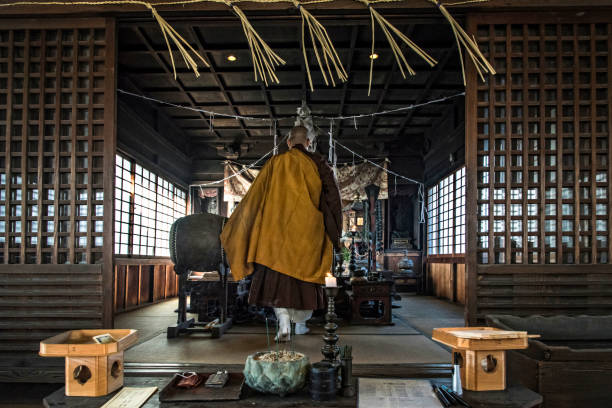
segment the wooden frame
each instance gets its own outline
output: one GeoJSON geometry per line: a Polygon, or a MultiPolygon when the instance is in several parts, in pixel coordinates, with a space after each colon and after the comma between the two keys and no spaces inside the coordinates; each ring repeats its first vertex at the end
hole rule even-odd
{"type": "MultiPolygon", "coordinates": [[[[611,3],[607,0],[514,0],[510,6],[506,0],[492,0],[470,7],[453,7],[453,9],[486,11],[502,9],[514,9],[529,10],[556,7],[610,7],[611,3]]],[[[41,14],[48,15],[94,13],[143,13],[143,7],[139,5],[121,4],[122,5],[100,6],[93,5],[87,6],[51,7],[41,10],[41,6],[26,6],[6,7],[5,14],[24,15],[41,14]]],[[[359,11],[363,10],[363,6],[351,0],[338,0],[332,3],[308,4],[309,9],[330,10],[352,10],[359,11]]],[[[259,2],[241,4],[241,9],[250,10],[282,11],[295,9],[293,5],[285,3],[272,3],[263,5],[259,2]]],[[[223,11],[228,10],[226,6],[215,2],[205,3],[186,4],[180,8],[187,13],[191,13],[195,11],[223,11]]],[[[396,4],[389,4],[383,3],[377,6],[378,8],[401,9],[431,9],[432,5],[426,0],[396,4]]],[[[158,6],[159,12],[176,10],[176,5],[158,6]]]]}
{"type": "Polygon", "coordinates": [[[478,83],[474,69],[470,67],[466,100],[466,160],[468,171],[468,303],[466,318],[471,325],[488,313],[528,314],[533,313],[609,313],[610,307],[599,297],[608,295],[598,286],[612,281],[610,270],[610,234],[602,228],[610,225],[609,197],[610,167],[610,78],[608,74],[612,49],[610,15],[605,13],[585,13],[581,16],[557,13],[517,14],[474,14],[468,16],[468,31],[474,33],[500,73],[483,85],[478,83]],[[478,213],[478,204],[487,206],[490,212],[504,204],[506,210],[496,218],[511,228],[495,232],[496,216],[478,213]],[[521,248],[510,248],[514,220],[523,227],[515,233],[522,242],[521,248]],[[486,248],[479,248],[479,234],[487,238],[486,248]],[[507,180],[495,179],[494,172],[505,172],[507,180]],[[608,243],[601,248],[596,247],[600,235],[608,243]],[[512,213],[512,204],[518,204],[523,213],[512,213]],[[607,215],[597,215],[597,209],[607,207],[607,215]],[[505,190],[505,196],[493,196],[499,188],[505,190]],[[527,251],[528,255],[521,259],[514,254],[527,251]],[[479,172],[492,172],[487,181],[479,172]],[[524,178],[511,179],[521,171],[524,178]],[[498,140],[504,140],[506,144],[502,150],[498,140]],[[563,241],[572,245],[561,249],[563,241]],[[485,188],[489,194],[478,196],[485,188]],[[521,193],[511,196],[513,189],[521,193]],[[555,288],[547,293],[546,286],[555,288]],[[580,265],[566,265],[569,261],[580,265]],[[490,265],[481,264],[486,259],[490,265]]]}
{"type": "MultiPolygon", "coordinates": [[[[129,191],[125,189],[123,184],[119,187],[114,183],[114,191],[129,192],[130,194],[130,201],[126,202],[122,199],[116,198],[115,203],[115,211],[113,215],[116,225],[120,211],[117,208],[117,200],[128,204],[129,208],[128,212],[129,216],[128,229],[127,244],[123,244],[121,237],[119,241],[121,245],[127,245],[127,253],[117,252],[115,247],[113,247],[114,255],[119,257],[150,258],[167,259],[169,255],[159,255],[157,252],[159,239],[158,234],[159,230],[157,229],[160,222],[157,217],[161,214],[163,216],[171,216],[176,220],[177,213],[176,209],[163,205],[163,199],[167,198],[166,193],[170,193],[172,201],[182,198],[173,191],[177,190],[184,196],[185,202],[185,206],[181,216],[187,215],[188,209],[188,197],[189,191],[160,175],[154,170],[150,170],[138,161],[127,155],[122,152],[117,152],[115,156],[121,158],[121,165],[115,162],[114,167],[124,171],[129,171],[131,184],[129,191]],[[155,189],[155,208],[154,213],[155,217],[154,224],[155,234],[153,237],[153,245],[146,245],[153,248],[153,253],[149,254],[134,254],[134,238],[137,236],[143,237],[142,233],[136,233],[136,214],[135,207],[138,200],[140,206],[143,201],[150,201],[149,198],[142,196],[137,200],[138,193],[138,188],[146,190],[148,186],[144,184],[152,179],[144,180],[144,174],[137,174],[137,166],[141,168],[141,172],[147,172],[155,178],[153,182],[155,189]],[[143,180],[139,185],[138,181],[139,177],[143,180]],[[129,168],[124,167],[125,163],[129,164],[129,168]],[[166,188],[164,185],[169,185],[171,189],[166,188]],[[162,197],[162,202],[158,202],[160,197],[162,197]]],[[[121,229],[124,223],[122,218],[121,221],[121,229]]],[[[121,178],[122,181],[127,181],[127,178],[121,178]]],[[[138,227],[144,226],[142,222],[138,227]]],[[[170,225],[168,225],[168,234],[170,229],[170,225]]],[[[144,213],[139,215],[144,218],[144,213]]],[[[144,238],[148,238],[145,234],[144,238]]]]}
{"type": "MultiPolygon", "coordinates": [[[[439,181],[427,188],[427,200],[426,205],[429,207],[430,197],[430,190],[437,186],[436,210],[440,209],[440,184],[449,177],[452,190],[446,196],[452,193],[450,214],[448,219],[453,219],[453,224],[450,228],[450,243],[451,253],[439,253],[440,246],[440,231],[439,226],[441,213],[438,211],[437,231],[438,237],[436,241],[437,254],[429,254],[430,245],[429,247],[429,228],[426,229],[425,246],[427,257],[427,262],[445,262],[444,259],[461,259],[465,257],[465,252],[456,252],[457,244],[456,239],[458,235],[456,232],[457,225],[455,223],[458,217],[463,217],[463,223],[458,226],[464,226],[463,243],[458,244],[467,246],[466,238],[467,224],[466,204],[463,205],[463,214],[456,214],[457,204],[457,191],[461,189],[464,193],[458,197],[463,198],[465,202],[467,197],[466,193],[467,177],[465,165],[448,174],[439,181]],[[463,183],[458,189],[456,184],[457,180],[457,176],[461,171],[464,174],[458,178],[464,179],[463,183]]],[[[427,227],[429,227],[429,208],[428,211],[427,227]]]]}

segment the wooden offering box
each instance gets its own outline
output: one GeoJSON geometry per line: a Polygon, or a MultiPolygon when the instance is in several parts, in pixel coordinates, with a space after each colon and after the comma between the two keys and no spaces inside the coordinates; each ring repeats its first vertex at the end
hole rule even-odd
{"type": "Polygon", "coordinates": [[[459,359],[462,385],[464,389],[475,391],[483,391],[502,390],[506,389],[505,360],[505,350],[514,349],[524,349],[528,347],[528,333],[521,331],[510,331],[487,327],[461,327],[459,328],[434,328],[432,339],[451,347],[454,357],[456,352],[460,355],[459,359]]]}
{"type": "Polygon", "coordinates": [[[123,351],[137,342],[137,330],[123,329],[110,330],[100,329],[94,330],[74,330],[65,332],[45,340],[41,341],[39,355],[46,357],[65,357],[65,388],[67,396],[104,396],[120,388],[123,384],[123,351]],[[94,341],[93,336],[109,333],[117,342],[99,344],[94,341]]]}

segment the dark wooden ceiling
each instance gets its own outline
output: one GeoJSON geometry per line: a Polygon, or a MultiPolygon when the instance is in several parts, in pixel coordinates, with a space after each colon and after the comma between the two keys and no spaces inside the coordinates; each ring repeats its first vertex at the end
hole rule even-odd
{"type": "MultiPolygon", "coordinates": [[[[315,115],[354,115],[386,110],[419,103],[460,92],[463,88],[458,55],[449,25],[440,19],[429,17],[418,18],[390,17],[393,23],[440,63],[432,68],[410,51],[405,54],[417,74],[403,79],[382,31],[377,28],[375,52],[381,56],[375,61],[372,93],[368,96],[371,33],[368,14],[343,18],[339,16],[321,18],[331,37],[349,75],[348,82],[326,86],[312,51],[309,46],[309,62],[315,89],[312,93],[308,87],[300,45],[301,37],[300,21],[294,15],[253,18],[252,23],[260,35],[287,63],[276,70],[281,83],[265,87],[261,82],[255,82],[249,50],[238,19],[199,20],[196,16],[186,21],[169,21],[211,64],[211,68],[201,67],[199,79],[187,69],[179,53],[174,54],[178,77],[174,80],[169,55],[162,35],[156,24],[145,20],[121,23],[119,30],[119,86],[134,92],[175,104],[225,113],[277,119],[279,136],[285,135],[292,126],[297,107],[305,100],[315,115]],[[229,54],[237,56],[235,63],[227,60],[229,54]]],[[[454,100],[413,110],[375,117],[335,122],[338,140],[371,155],[399,155],[422,154],[425,133],[452,108],[454,100]]],[[[190,142],[192,157],[203,157],[215,151],[222,157],[229,151],[242,151],[241,158],[254,158],[271,149],[274,141],[269,123],[215,117],[211,128],[209,115],[188,110],[160,105],[164,117],[169,118],[190,142]]],[[[316,121],[321,128],[328,130],[329,121],[316,121]]]]}

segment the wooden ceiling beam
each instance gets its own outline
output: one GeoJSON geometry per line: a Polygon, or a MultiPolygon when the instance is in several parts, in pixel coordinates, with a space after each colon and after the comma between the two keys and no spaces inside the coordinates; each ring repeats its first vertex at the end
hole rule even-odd
{"type": "MultiPolygon", "coordinates": [[[[214,55],[225,54],[242,51],[250,53],[250,50],[243,41],[238,43],[208,44],[206,51],[214,55]]],[[[356,43],[352,47],[352,40],[349,42],[334,42],[334,48],[338,51],[346,51],[357,50],[370,53],[371,47],[371,42],[356,43]]],[[[280,54],[285,51],[301,52],[301,46],[299,42],[289,42],[277,43],[273,40],[267,43],[274,51],[280,54]]],[[[450,47],[449,42],[439,43],[435,43],[419,42],[419,46],[429,53],[447,51],[450,47]]],[[[119,51],[119,55],[136,55],[148,53],[148,49],[139,45],[133,45],[123,46],[119,51]]],[[[375,43],[375,49],[390,51],[388,42],[380,40],[375,43]]],[[[159,53],[167,52],[167,48],[161,44],[154,49],[159,53]]],[[[358,25],[352,28],[358,29],[358,25]]],[[[195,48],[195,44],[191,45],[195,48]]]]}
{"type": "MultiPolygon", "coordinates": [[[[190,25],[190,32],[196,41],[198,50],[203,53],[209,64],[209,69],[212,74],[215,81],[227,103],[228,103],[234,115],[239,115],[239,114],[230,95],[225,89],[225,85],[221,76],[221,74],[217,73],[213,57],[207,50],[205,46],[200,31],[190,25]]],[[[247,138],[251,137],[250,133],[246,127],[243,120],[239,119],[238,121],[241,127],[243,133],[247,138]]]]}
{"type": "MultiPolygon", "coordinates": [[[[126,66],[125,63],[119,65],[120,72],[128,72],[132,74],[143,75],[166,75],[165,70],[157,67],[137,68],[126,66]]],[[[242,67],[223,67],[217,74],[252,74],[253,70],[251,66],[246,66],[242,67]]],[[[302,73],[303,62],[299,65],[285,65],[277,68],[277,72],[286,73],[302,73]]],[[[431,67],[425,63],[418,62],[411,65],[418,72],[431,72],[431,67]]],[[[369,74],[369,65],[353,67],[349,75],[352,73],[365,73],[369,74]]],[[[187,68],[183,68],[177,67],[176,71],[178,75],[193,74],[193,71],[187,68]]],[[[462,74],[458,65],[457,67],[450,68],[445,72],[462,74]]],[[[310,64],[311,73],[318,72],[320,68],[317,64],[310,64]]],[[[388,70],[392,69],[392,65],[384,65],[377,68],[380,71],[388,70]]],[[[201,74],[206,74],[206,67],[201,74]]],[[[303,75],[306,75],[305,70],[303,75]]]]}
{"type": "MultiPolygon", "coordinates": [[[[180,135],[186,142],[188,151],[190,151],[190,137],[184,132],[184,128],[178,125],[174,122],[175,118],[171,117],[165,113],[162,109],[159,109],[159,105],[153,102],[148,100],[144,100],[143,102],[154,109],[157,116],[162,118],[166,122],[170,124],[180,135]]],[[[146,94],[142,89],[141,90],[130,75],[123,77],[130,87],[136,92],[140,94],[146,94]]],[[[130,98],[130,96],[126,96],[126,98],[130,98]]]]}
{"type": "MultiPolygon", "coordinates": [[[[358,26],[353,26],[351,33],[351,39],[350,48],[346,71],[350,73],[352,68],[355,49],[355,45],[357,40],[358,34],[358,26]]],[[[347,80],[343,84],[342,94],[341,101],[338,111],[338,116],[344,116],[344,108],[346,103],[348,91],[348,86],[350,82],[351,78],[350,75],[347,80]]]]}
{"type": "MultiPolygon", "coordinates": [[[[426,97],[430,92],[432,87],[444,71],[444,69],[456,49],[457,48],[453,47],[441,58],[437,65],[436,71],[430,75],[421,93],[417,99],[413,104],[416,105],[424,102],[426,97]]],[[[415,108],[408,111],[408,112],[400,125],[399,129],[396,135],[398,139],[402,139],[402,133],[406,127],[410,122],[419,108],[415,108]]]]}
{"type": "MultiPolygon", "coordinates": [[[[379,96],[376,106],[373,112],[378,112],[380,109],[386,96],[394,74],[397,70],[398,66],[397,62],[395,59],[391,69],[387,72],[385,81],[382,92],[379,96]]],[[[366,135],[369,137],[371,134],[376,118],[374,115],[370,120],[367,130],[366,135]]],[[[416,25],[410,25],[407,30],[406,35],[409,38],[413,33],[416,25]]],[[[402,54],[406,51],[407,46],[404,42],[400,47],[402,54]]]]}
{"type": "MultiPolygon", "coordinates": [[[[169,65],[159,54],[154,51],[150,41],[142,29],[138,27],[134,27],[134,31],[144,44],[151,49],[150,55],[153,57],[166,72],[166,75],[173,75],[169,65]]],[[[177,87],[180,91],[186,95],[189,100],[189,106],[197,109],[195,101],[190,94],[186,92],[184,86],[178,77],[175,82],[177,87]]],[[[202,112],[198,112],[199,116],[204,120],[205,120],[211,129],[213,134],[219,137],[219,136],[214,130],[209,119],[202,112]]]]}
{"type": "MultiPolygon", "coordinates": [[[[268,92],[268,90],[264,84],[260,84],[260,89],[265,102],[265,104],[269,112],[269,118],[276,122],[277,120],[276,116],[275,116],[268,92]]],[[[278,122],[273,126],[272,132],[274,132],[277,138],[277,143],[280,143],[281,137],[280,127],[278,126],[278,122]]],[[[250,128],[257,128],[255,127],[250,125],[250,128]]]]}
{"type": "MultiPolygon", "coordinates": [[[[279,91],[296,91],[297,94],[302,88],[301,84],[286,85],[276,84],[268,88],[262,84],[258,85],[230,86],[225,87],[226,92],[256,92],[260,91],[262,86],[270,92],[279,91]]],[[[439,90],[443,91],[450,90],[463,90],[463,85],[461,82],[460,76],[458,76],[458,80],[456,84],[438,84],[434,87],[432,87],[432,91],[439,90]]],[[[172,87],[139,87],[144,93],[177,93],[176,89],[172,87]]],[[[187,92],[218,92],[222,89],[216,86],[184,86],[187,92]]],[[[395,83],[392,90],[409,91],[413,90],[415,91],[423,89],[423,85],[405,83],[401,84],[395,83]]],[[[350,89],[363,91],[368,89],[368,84],[351,84],[350,89]]],[[[380,85],[372,84],[372,90],[386,90],[385,85],[380,85]]],[[[343,87],[342,93],[344,96],[345,87],[343,87]]],[[[132,78],[134,74],[126,74],[132,78]]]]}

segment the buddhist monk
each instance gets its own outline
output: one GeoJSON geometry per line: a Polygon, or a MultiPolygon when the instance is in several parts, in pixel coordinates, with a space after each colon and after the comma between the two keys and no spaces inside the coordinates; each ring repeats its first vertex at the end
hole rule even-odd
{"type": "Polygon", "coordinates": [[[296,322],[295,334],[305,334],[308,330],[305,323],[311,316],[313,310],[324,308],[325,302],[322,285],[332,265],[333,248],[339,249],[342,226],[341,199],[333,171],[321,155],[308,152],[309,141],[306,127],[298,126],[291,130],[288,140],[289,151],[273,157],[266,163],[248,191],[231,216],[221,234],[221,239],[233,276],[237,280],[252,274],[249,303],[260,306],[274,308],[279,325],[276,341],[287,341],[290,337],[290,321],[296,322]]]}

